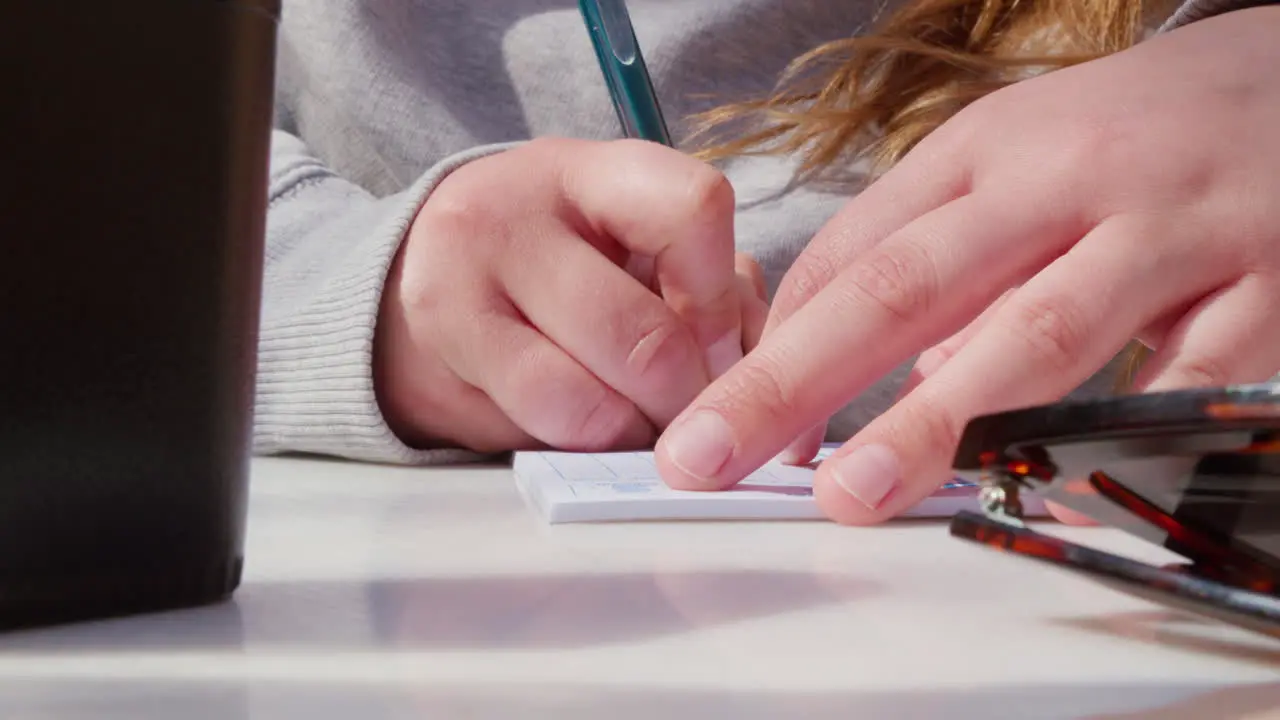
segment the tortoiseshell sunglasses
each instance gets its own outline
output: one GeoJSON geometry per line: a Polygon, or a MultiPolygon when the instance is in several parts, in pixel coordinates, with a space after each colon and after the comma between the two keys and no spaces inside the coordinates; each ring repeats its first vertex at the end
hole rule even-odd
{"type": "Polygon", "coordinates": [[[953,462],[958,475],[981,486],[982,512],[960,512],[950,523],[953,536],[1082,573],[1115,589],[1280,638],[1280,385],[1268,384],[1135,395],[1084,402],[1066,402],[977,417],[967,425],[953,462]],[[1026,491],[1163,547],[1187,560],[1183,563],[1160,567],[1065,541],[1028,528],[1023,521],[1019,496],[1026,491]]]}

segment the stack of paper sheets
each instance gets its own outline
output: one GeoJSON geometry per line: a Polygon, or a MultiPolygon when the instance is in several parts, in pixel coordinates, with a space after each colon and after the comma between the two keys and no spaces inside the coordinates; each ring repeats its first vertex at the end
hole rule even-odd
{"type": "MultiPolygon", "coordinates": [[[[517,486],[530,503],[550,523],[656,520],[742,520],[823,519],[812,494],[814,469],[771,462],[750,475],[732,489],[718,492],[690,492],[670,489],[660,478],[651,452],[593,453],[523,452],[515,454],[514,471],[517,486]]],[[[976,485],[957,480],[944,486],[902,516],[907,517],[949,517],[961,509],[978,510],[976,485]]],[[[1044,515],[1043,504],[1030,497],[1025,503],[1028,515],[1044,515]]],[[[818,458],[825,458],[835,447],[825,447],[818,458]]]]}

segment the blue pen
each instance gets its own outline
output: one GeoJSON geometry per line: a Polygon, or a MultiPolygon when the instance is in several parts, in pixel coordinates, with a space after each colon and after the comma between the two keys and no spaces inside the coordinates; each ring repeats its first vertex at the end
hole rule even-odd
{"type": "Polygon", "coordinates": [[[672,142],[626,7],[625,0],[580,0],[579,5],[593,43],[598,61],[620,122],[627,137],[647,140],[669,146],[672,142]]]}

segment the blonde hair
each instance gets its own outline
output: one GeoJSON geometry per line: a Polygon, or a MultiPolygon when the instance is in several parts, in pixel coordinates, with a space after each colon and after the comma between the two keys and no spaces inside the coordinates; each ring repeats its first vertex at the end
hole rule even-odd
{"type": "MultiPolygon", "coordinates": [[[[807,176],[866,160],[871,178],[889,168],[926,136],[971,103],[1018,80],[1084,62],[1128,48],[1139,40],[1151,13],[1172,11],[1172,2],[1133,0],[905,0],[901,7],[883,16],[867,34],[824,44],[790,63],[772,97],[721,106],[695,117],[693,141],[702,147],[695,154],[710,162],[742,155],[799,154],[801,173],[807,176]]],[[[1130,379],[1143,353],[1131,350],[1127,375],[1130,379]]]]}

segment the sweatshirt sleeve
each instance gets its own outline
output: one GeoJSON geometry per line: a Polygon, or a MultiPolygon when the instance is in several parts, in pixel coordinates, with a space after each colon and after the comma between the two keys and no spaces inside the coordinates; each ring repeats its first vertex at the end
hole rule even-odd
{"type": "Polygon", "coordinates": [[[255,454],[314,453],[363,461],[405,464],[425,464],[474,460],[473,454],[457,450],[418,451],[407,446],[391,431],[378,406],[372,375],[373,340],[381,296],[390,264],[420,207],[434,187],[451,171],[472,160],[507,149],[506,145],[483,146],[443,159],[403,192],[380,198],[335,174],[310,152],[301,139],[277,129],[272,137],[265,265],[253,441],[255,454]]]}
{"type": "Polygon", "coordinates": [[[1166,32],[1206,18],[1237,10],[1272,4],[1276,4],[1276,0],[1184,0],[1160,28],[1160,32],[1166,32]]]}

